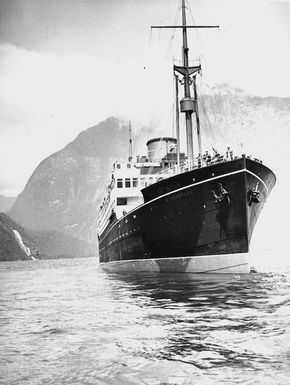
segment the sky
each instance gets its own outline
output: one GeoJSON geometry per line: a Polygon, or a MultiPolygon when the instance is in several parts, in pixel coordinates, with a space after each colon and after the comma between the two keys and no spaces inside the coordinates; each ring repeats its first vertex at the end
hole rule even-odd
{"type": "MultiPolygon", "coordinates": [[[[131,120],[137,136],[139,127],[148,126],[156,131],[171,134],[173,95],[172,68],[173,60],[178,64],[181,56],[181,39],[180,30],[150,30],[151,25],[179,24],[180,0],[0,0],[0,193],[14,197],[22,191],[30,175],[43,159],[62,148],[83,130],[111,116],[116,116],[127,121],[131,120]]],[[[226,83],[233,87],[238,87],[253,95],[290,97],[290,2],[257,0],[203,1],[189,0],[188,24],[220,24],[219,30],[189,30],[190,59],[201,59],[203,82],[209,85],[226,83]]]]}
{"type": "MultiPolygon", "coordinates": [[[[181,51],[180,46],[181,40],[180,31],[164,30],[150,31],[150,25],[175,24],[181,0],[0,0],[0,193],[16,195],[22,191],[28,178],[41,160],[60,149],[76,137],[79,132],[111,116],[133,121],[133,128],[147,125],[161,131],[172,125],[170,116],[173,100],[172,69],[173,58],[178,63],[181,51]]],[[[290,96],[289,72],[290,64],[290,2],[242,1],[189,1],[188,23],[205,24],[220,24],[219,30],[203,30],[188,33],[191,59],[201,59],[203,70],[203,79],[208,85],[227,83],[257,95],[290,96]]]]}

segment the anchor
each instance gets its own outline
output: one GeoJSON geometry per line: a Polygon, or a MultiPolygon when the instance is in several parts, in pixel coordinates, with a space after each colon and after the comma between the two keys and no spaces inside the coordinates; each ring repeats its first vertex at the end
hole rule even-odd
{"type": "Polygon", "coordinates": [[[220,203],[226,200],[228,204],[230,203],[229,192],[225,189],[224,188],[221,183],[218,183],[217,192],[217,194],[215,190],[211,190],[212,193],[215,199],[215,203],[220,203]]]}
{"type": "Polygon", "coordinates": [[[258,181],[256,185],[256,186],[251,189],[248,194],[249,204],[250,207],[252,204],[253,203],[259,203],[260,201],[259,197],[260,193],[259,189],[258,191],[259,183],[258,181]]]}

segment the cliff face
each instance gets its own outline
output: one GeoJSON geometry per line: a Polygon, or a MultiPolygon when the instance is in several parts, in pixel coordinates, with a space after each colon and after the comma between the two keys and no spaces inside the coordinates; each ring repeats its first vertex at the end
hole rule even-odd
{"type": "Polygon", "coordinates": [[[110,118],[105,121],[80,133],[76,139],[61,150],[42,161],[31,176],[24,190],[18,197],[9,214],[14,220],[29,229],[43,232],[37,238],[44,248],[44,252],[62,255],[67,254],[74,256],[96,254],[96,224],[98,209],[98,201],[107,183],[113,161],[125,155],[128,147],[128,127],[123,127],[119,120],[110,118]]]}

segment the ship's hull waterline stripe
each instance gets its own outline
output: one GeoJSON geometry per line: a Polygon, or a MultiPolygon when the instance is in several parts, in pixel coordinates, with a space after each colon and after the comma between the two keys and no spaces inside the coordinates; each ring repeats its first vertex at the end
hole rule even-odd
{"type": "MultiPolygon", "coordinates": [[[[169,263],[178,263],[185,260],[189,262],[195,260],[197,261],[201,259],[203,260],[206,259],[210,260],[232,257],[236,258],[236,257],[244,259],[240,263],[230,264],[205,270],[195,271],[194,273],[196,274],[213,273],[217,271],[226,270],[231,268],[245,266],[249,265],[248,257],[249,259],[249,253],[240,253],[234,254],[232,253],[230,254],[199,255],[193,256],[171,257],[159,258],[161,257],[152,258],[123,260],[104,262],[99,263],[99,268],[109,270],[116,267],[119,269],[126,266],[134,265],[141,265],[141,270],[138,266],[138,272],[148,272],[148,269],[142,270],[142,266],[144,263],[148,265],[149,264],[161,262],[164,264],[169,263]]],[[[187,271],[175,271],[175,273],[183,273],[187,271]]],[[[170,268],[168,271],[172,271],[170,268]]],[[[164,273],[167,270],[163,270],[164,273]]],[[[192,270],[187,272],[193,272],[192,270]]]]}
{"type": "MultiPolygon", "coordinates": [[[[208,274],[213,273],[217,271],[226,270],[237,267],[246,266],[248,266],[248,263],[241,263],[239,264],[226,266],[218,268],[201,271],[198,271],[194,272],[188,271],[188,273],[201,274],[208,274]]],[[[114,269],[114,266],[119,266],[123,262],[125,261],[121,260],[119,261],[115,261],[99,264],[100,268],[103,268],[103,266],[107,266],[110,270],[111,266],[110,263],[114,263],[114,265],[112,266],[114,269]]],[[[179,274],[177,273],[184,274],[184,271],[175,271],[174,273],[179,274]]],[[[148,270],[138,270],[138,272],[148,272],[148,270]]],[[[137,263],[135,262],[140,260],[130,260],[131,263],[137,263]]],[[[171,272],[173,270],[168,270],[168,272],[171,272]]],[[[166,269],[165,271],[162,272],[166,272],[166,269]]]]}
{"type": "Polygon", "coordinates": [[[247,172],[255,177],[263,184],[266,189],[268,194],[268,188],[264,181],[258,176],[254,173],[250,171],[245,168],[242,169],[225,174],[224,174],[217,176],[198,182],[185,186],[162,195],[142,204],[131,211],[121,218],[116,222],[109,228],[104,236],[105,237],[110,230],[121,221],[129,215],[140,209],[140,208],[152,203],[153,202],[165,197],[195,186],[199,185],[215,180],[232,175],[239,174],[237,173],[247,172]]]}

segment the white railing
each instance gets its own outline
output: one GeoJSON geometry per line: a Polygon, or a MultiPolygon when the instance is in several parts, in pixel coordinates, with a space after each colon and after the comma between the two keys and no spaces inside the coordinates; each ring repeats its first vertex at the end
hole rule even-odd
{"type": "MultiPolygon", "coordinates": [[[[210,159],[212,160],[206,160],[202,159],[199,161],[197,160],[195,164],[192,164],[192,162],[187,161],[179,165],[175,165],[169,168],[162,170],[155,174],[156,175],[166,175],[166,177],[168,177],[182,173],[196,169],[201,168],[207,167],[218,163],[223,163],[228,162],[234,159],[240,158],[243,156],[236,156],[233,158],[227,158],[223,155],[219,156],[221,157],[210,159]]],[[[255,159],[253,159],[257,161],[259,160],[255,159]]]]}

